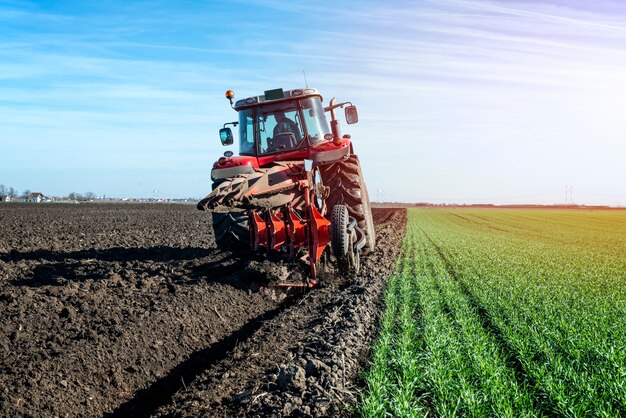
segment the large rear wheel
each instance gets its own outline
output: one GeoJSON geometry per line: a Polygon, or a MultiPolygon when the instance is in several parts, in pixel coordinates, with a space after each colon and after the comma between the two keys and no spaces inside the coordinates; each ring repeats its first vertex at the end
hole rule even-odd
{"type": "Polygon", "coordinates": [[[364,249],[366,252],[373,251],[375,247],[375,233],[368,193],[363,177],[359,161],[357,156],[352,154],[347,160],[319,167],[324,185],[330,188],[330,192],[326,202],[329,213],[332,213],[335,206],[341,204],[346,206],[350,215],[356,219],[359,227],[365,234],[367,243],[364,249]]]}

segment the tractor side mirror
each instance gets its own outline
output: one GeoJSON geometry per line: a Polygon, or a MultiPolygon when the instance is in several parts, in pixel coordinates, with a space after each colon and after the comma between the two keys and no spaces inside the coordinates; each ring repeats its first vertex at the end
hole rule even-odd
{"type": "Polygon", "coordinates": [[[356,106],[352,105],[345,107],[345,115],[347,124],[354,124],[358,122],[358,114],[356,106]]]}
{"type": "Polygon", "coordinates": [[[221,141],[223,146],[232,145],[234,141],[232,131],[230,128],[221,128],[219,132],[221,141]]]}

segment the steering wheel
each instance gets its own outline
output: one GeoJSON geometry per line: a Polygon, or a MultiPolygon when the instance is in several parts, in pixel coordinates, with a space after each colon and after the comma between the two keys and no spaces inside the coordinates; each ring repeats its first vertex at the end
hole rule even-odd
{"type": "Polygon", "coordinates": [[[272,139],[273,148],[280,149],[295,148],[296,144],[295,136],[293,132],[282,132],[275,135],[272,139]]]}

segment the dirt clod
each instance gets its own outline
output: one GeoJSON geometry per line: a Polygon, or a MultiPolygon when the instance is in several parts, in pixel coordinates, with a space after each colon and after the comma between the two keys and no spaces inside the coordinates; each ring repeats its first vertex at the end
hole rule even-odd
{"type": "Polygon", "coordinates": [[[280,367],[279,372],[277,378],[277,382],[280,389],[285,390],[291,388],[298,390],[306,389],[306,382],[305,371],[301,367],[295,366],[284,366],[284,365],[280,367]]]}

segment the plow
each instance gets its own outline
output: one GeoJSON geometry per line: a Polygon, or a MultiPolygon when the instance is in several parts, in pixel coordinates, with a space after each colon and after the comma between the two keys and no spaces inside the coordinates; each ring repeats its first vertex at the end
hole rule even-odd
{"type": "Polygon", "coordinates": [[[312,287],[318,284],[319,269],[327,269],[331,263],[341,274],[358,274],[361,254],[374,249],[375,237],[369,199],[358,156],[354,152],[350,135],[342,135],[335,109],[345,108],[346,123],[350,124],[358,122],[357,109],[350,102],[336,103],[334,97],[327,107],[323,107],[321,94],[317,89],[306,88],[284,91],[280,89],[265,91],[265,95],[255,96],[233,102],[234,94],[230,89],[226,94],[231,106],[239,115],[239,121],[226,123],[220,131],[222,145],[233,145],[234,137],[229,125],[238,126],[240,155],[234,156],[232,151],[227,151],[214,163],[211,173],[213,184],[211,193],[197,204],[198,209],[212,213],[212,222],[217,244],[220,249],[238,254],[253,252],[275,259],[299,260],[308,265],[308,271],[299,282],[279,283],[279,286],[295,286],[312,287]],[[326,113],[330,114],[330,126],[326,118],[326,113]]]}

